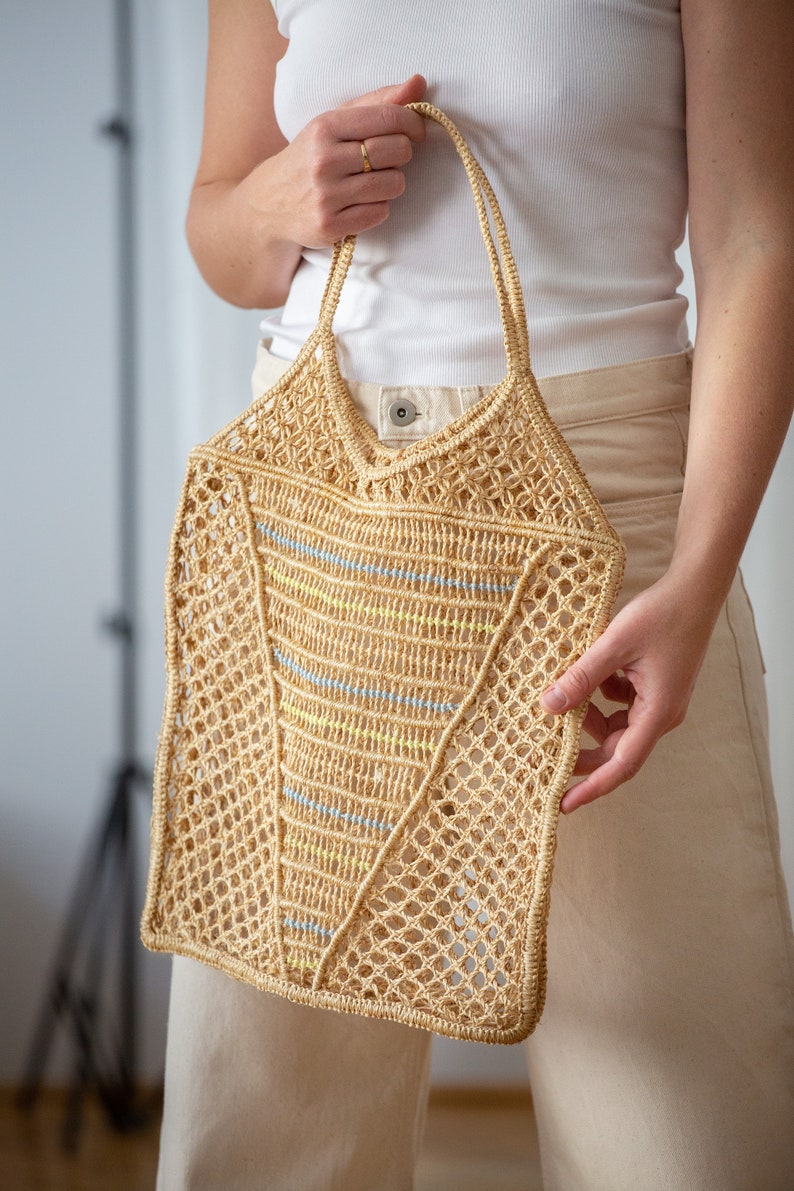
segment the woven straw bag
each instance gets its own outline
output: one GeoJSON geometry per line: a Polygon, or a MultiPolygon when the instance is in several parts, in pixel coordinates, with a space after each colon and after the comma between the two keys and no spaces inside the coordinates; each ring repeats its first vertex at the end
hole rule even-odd
{"type": "Polygon", "coordinates": [[[191,956],[268,991],[311,1005],[401,1021],[454,1037],[507,1044],[523,1039],[539,1020],[545,993],[545,938],[559,802],[577,757],[583,706],[559,718],[542,713],[538,696],[603,631],[622,578],[624,548],[546,409],[530,369],[522,294],[501,212],[485,175],[450,120],[426,103],[410,105],[450,133],[471,183],[501,312],[508,366],[506,378],[469,410],[441,430],[396,451],[385,448],[355,409],[339,371],[331,323],[355,245],[352,237],[336,246],[317,327],[288,371],[271,390],[191,454],[172,537],[166,584],[167,696],[157,761],[151,866],[142,932],[147,947],[191,956]]]}

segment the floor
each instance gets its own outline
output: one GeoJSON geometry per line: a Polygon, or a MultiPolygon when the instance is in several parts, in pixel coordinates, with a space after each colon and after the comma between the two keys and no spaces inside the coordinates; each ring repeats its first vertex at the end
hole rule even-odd
{"type": "Polygon", "coordinates": [[[416,1191],[542,1191],[536,1129],[529,1092],[494,1092],[484,1095],[475,1091],[452,1090],[445,1092],[438,1090],[431,1093],[423,1150],[417,1172],[416,1191]]]}
{"type": "MultiPolygon", "coordinates": [[[[153,1101],[148,1125],[135,1132],[123,1134],[110,1130],[98,1105],[87,1102],[77,1152],[65,1153],[60,1143],[64,1117],[64,1097],[58,1092],[44,1092],[33,1111],[20,1112],[10,1090],[0,1090],[0,1187],[9,1191],[154,1191],[159,1113],[153,1101]]],[[[541,1191],[536,1135],[530,1099],[525,1093],[440,1089],[431,1093],[424,1147],[417,1174],[415,1191],[541,1191]]]]}

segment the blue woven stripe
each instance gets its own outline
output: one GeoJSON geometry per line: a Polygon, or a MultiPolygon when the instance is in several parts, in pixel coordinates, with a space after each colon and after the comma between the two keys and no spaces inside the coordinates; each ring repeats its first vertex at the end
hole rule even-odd
{"type": "Polygon", "coordinates": [[[286,916],[283,921],[284,925],[295,929],[311,931],[329,938],[333,936],[334,931],[323,927],[315,923],[308,921],[303,922],[297,921],[286,916]]]}
{"type": "Polygon", "coordinates": [[[394,825],[387,822],[370,819],[357,814],[343,812],[315,801],[309,798],[288,786],[284,784],[283,792],[288,798],[312,810],[333,816],[344,821],[375,828],[379,830],[392,831],[394,825]]]}
{"type": "Polygon", "coordinates": [[[322,550],[281,534],[261,522],[256,522],[256,527],[264,534],[279,544],[317,559],[335,564],[350,570],[394,578],[425,582],[463,590],[497,592],[508,592],[513,590],[516,580],[509,584],[473,583],[440,575],[379,566],[348,558],[330,551],[322,550]]]}
{"type": "Polygon", "coordinates": [[[456,711],[458,704],[448,702],[437,702],[372,688],[360,688],[344,682],[321,675],[307,669],[274,648],[273,652],[278,661],[297,674],[318,686],[340,690],[359,696],[385,699],[390,701],[409,705],[417,708],[445,712],[456,711]]]}

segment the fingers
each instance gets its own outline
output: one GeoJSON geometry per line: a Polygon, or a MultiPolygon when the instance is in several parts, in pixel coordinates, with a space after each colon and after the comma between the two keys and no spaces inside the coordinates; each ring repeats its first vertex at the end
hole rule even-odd
{"type": "MultiPolygon", "coordinates": [[[[336,159],[330,168],[323,170],[321,162],[315,162],[314,190],[311,197],[314,208],[316,232],[310,233],[318,242],[307,246],[320,246],[324,243],[333,243],[348,235],[354,235],[378,225],[388,217],[390,203],[404,193],[406,182],[402,170],[395,168],[373,168],[368,173],[358,164],[357,172],[353,172],[356,151],[359,163],[363,163],[359,144],[336,146],[340,152],[342,164],[336,159]]],[[[304,213],[311,206],[307,202],[303,207],[304,213]]]]}
{"type": "MultiPolygon", "coordinates": [[[[606,717],[595,704],[591,703],[588,708],[582,727],[583,731],[600,746],[617,731],[625,729],[628,725],[628,712],[622,709],[606,717]]],[[[590,769],[577,769],[577,772],[590,772],[590,769]]],[[[594,754],[599,750],[588,750],[588,755],[594,754]]]]}
{"type": "Polygon", "coordinates": [[[404,175],[397,169],[373,171],[361,178],[349,179],[340,184],[337,191],[337,200],[339,207],[339,216],[342,221],[349,220],[353,207],[358,207],[391,202],[403,193],[406,185],[404,175]]]}
{"type": "Polygon", "coordinates": [[[606,648],[602,648],[603,636],[581,658],[556,680],[555,684],[544,692],[540,700],[541,706],[549,713],[560,714],[577,706],[590,696],[601,686],[613,678],[619,663],[606,648]]]}
{"type": "Polygon", "coordinates": [[[612,702],[625,703],[630,706],[633,701],[635,692],[633,686],[630,681],[621,675],[611,674],[600,684],[599,688],[604,697],[612,702]]]}
{"type": "Polygon", "coordinates": [[[596,743],[597,748],[581,749],[573,773],[585,777],[564,795],[560,805],[562,813],[568,813],[612,791],[635,776],[658,740],[674,724],[655,683],[650,687],[645,677],[640,688],[635,685],[644,669],[636,670],[633,653],[627,653],[625,640],[612,627],[541,696],[541,705],[552,714],[561,714],[580,704],[599,689],[608,700],[626,705],[608,716],[590,702],[582,728],[596,743]],[[622,674],[621,670],[628,670],[631,677],[622,674]]]}
{"type": "Polygon", "coordinates": [[[350,142],[351,174],[362,173],[361,142],[366,145],[367,154],[373,171],[402,167],[411,160],[412,144],[423,143],[426,138],[426,121],[418,113],[408,110],[404,105],[422,99],[427,85],[423,76],[416,74],[403,83],[382,87],[356,98],[326,114],[331,136],[338,141],[350,142]]]}
{"type": "Polygon", "coordinates": [[[331,140],[359,143],[370,138],[405,136],[412,144],[422,143],[426,138],[426,121],[421,115],[405,107],[391,104],[373,105],[337,108],[325,113],[316,119],[331,140]]]}
{"type": "Polygon", "coordinates": [[[387,85],[349,101],[340,107],[347,108],[366,106],[378,106],[387,104],[402,105],[422,100],[426,92],[427,84],[423,76],[417,73],[403,82],[395,85],[387,85]]]}
{"type": "Polygon", "coordinates": [[[577,763],[579,773],[590,771],[589,776],[574,786],[564,795],[560,805],[561,813],[568,813],[613,791],[635,776],[649,755],[663,731],[654,715],[649,714],[636,718],[628,727],[618,729],[606,738],[600,749],[590,751],[592,755],[588,761],[586,753],[581,754],[577,763]]]}
{"type": "Polygon", "coordinates": [[[564,714],[600,689],[605,698],[624,706],[608,715],[591,704],[582,725],[597,747],[581,750],[573,771],[584,779],[570,789],[561,800],[560,808],[565,814],[610,792],[635,776],[661,737],[683,723],[713,626],[697,609],[692,613],[692,598],[663,577],[626,604],[594,644],[541,695],[540,704],[549,714],[564,714]]]}
{"type": "Polygon", "coordinates": [[[389,216],[389,204],[405,191],[403,168],[411,160],[414,145],[425,139],[426,123],[420,115],[402,105],[422,95],[426,84],[418,74],[404,84],[379,89],[313,119],[285,152],[289,156],[290,178],[295,198],[286,204],[288,221],[295,227],[290,237],[305,246],[320,248],[379,225],[389,216]]]}
{"type": "Polygon", "coordinates": [[[355,235],[375,227],[384,222],[389,216],[389,202],[370,202],[363,204],[354,204],[346,207],[337,214],[329,236],[329,241],[334,242],[349,235],[355,235]]]}
{"type": "Polygon", "coordinates": [[[345,143],[346,161],[349,157],[349,174],[356,175],[364,172],[364,157],[361,150],[361,143],[365,145],[369,162],[373,172],[400,168],[410,161],[413,153],[412,142],[405,134],[389,134],[375,137],[364,138],[360,141],[345,143]]]}
{"type": "Polygon", "coordinates": [[[403,83],[382,87],[351,100],[326,114],[331,121],[333,134],[340,140],[363,140],[384,135],[402,134],[415,143],[422,143],[426,136],[426,123],[423,117],[415,112],[407,109],[405,105],[422,99],[427,87],[426,80],[420,75],[416,74],[403,83]]]}

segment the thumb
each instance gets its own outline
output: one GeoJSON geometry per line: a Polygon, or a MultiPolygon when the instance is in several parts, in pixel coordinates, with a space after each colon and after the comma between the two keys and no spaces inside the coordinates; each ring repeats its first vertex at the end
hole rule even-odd
{"type": "Polygon", "coordinates": [[[428,84],[421,74],[416,74],[402,83],[382,87],[358,97],[340,106],[344,107],[369,106],[384,104],[403,105],[421,100],[425,93],[428,84]]]}
{"type": "Polygon", "coordinates": [[[541,707],[547,712],[553,714],[561,714],[580,704],[594,692],[615,671],[615,659],[602,650],[592,647],[582,657],[557,679],[553,685],[545,690],[540,698],[541,707]]]}

